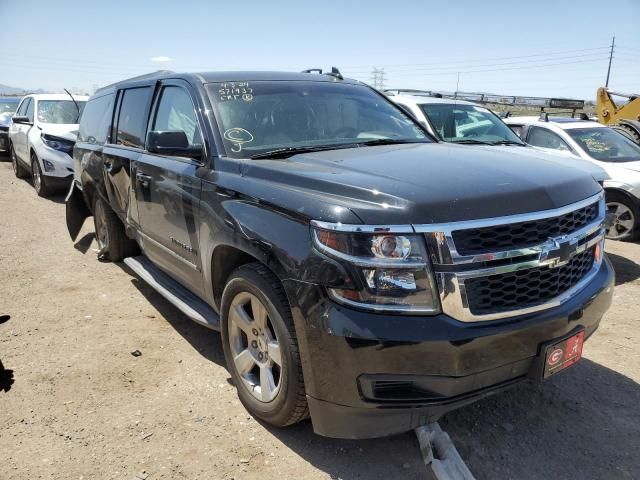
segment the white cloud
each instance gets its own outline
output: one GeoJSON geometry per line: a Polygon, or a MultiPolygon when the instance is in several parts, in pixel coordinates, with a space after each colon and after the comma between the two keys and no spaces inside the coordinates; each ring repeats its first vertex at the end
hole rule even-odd
{"type": "Polygon", "coordinates": [[[151,58],[152,63],[153,62],[168,62],[172,60],[173,59],[167,56],[158,56],[151,58]]]}

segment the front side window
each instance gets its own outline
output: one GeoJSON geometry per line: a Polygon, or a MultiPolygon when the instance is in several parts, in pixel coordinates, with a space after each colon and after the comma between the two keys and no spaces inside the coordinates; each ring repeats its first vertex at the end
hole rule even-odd
{"type": "Polygon", "coordinates": [[[571,151],[570,147],[567,144],[559,135],[545,128],[537,127],[530,127],[527,140],[530,145],[564,151],[571,151]]]}
{"type": "Polygon", "coordinates": [[[31,97],[25,101],[27,102],[24,113],[24,116],[28,117],[31,122],[33,122],[34,116],[34,101],[31,97]]]}
{"type": "Polygon", "coordinates": [[[387,100],[366,86],[332,82],[296,81],[244,81],[207,84],[207,90],[215,109],[218,125],[228,155],[237,158],[246,158],[282,149],[317,148],[322,149],[358,147],[368,142],[430,142],[431,140],[417,124],[387,100]]]}
{"type": "Polygon", "coordinates": [[[42,123],[57,124],[78,124],[84,108],[86,101],[58,100],[38,100],[37,114],[38,122],[42,123]]]}
{"type": "Polygon", "coordinates": [[[640,160],[640,147],[623,135],[610,128],[580,128],[567,130],[567,132],[584,150],[588,155],[597,160],[607,162],[628,162],[640,160]]]}
{"type": "Polygon", "coordinates": [[[190,144],[190,146],[203,144],[193,104],[189,95],[183,88],[174,86],[167,86],[163,88],[153,124],[152,130],[161,131],[184,131],[190,144]]]}
{"type": "Polygon", "coordinates": [[[144,134],[146,129],[147,117],[147,107],[151,94],[151,89],[148,87],[141,87],[124,90],[117,123],[116,136],[116,143],[120,145],[141,148],[144,144],[144,134]]]}
{"type": "Polygon", "coordinates": [[[473,105],[449,103],[443,104],[423,104],[419,106],[437,134],[443,141],[455,143],[478,142],[493,144],[498,143],[522,143],[516,134],[494,114],[484,107],[473,105]]]}

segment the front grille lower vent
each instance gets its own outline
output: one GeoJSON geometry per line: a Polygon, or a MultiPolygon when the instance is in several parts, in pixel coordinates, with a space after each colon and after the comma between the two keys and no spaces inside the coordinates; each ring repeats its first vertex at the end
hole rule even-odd
{"type": "Polygon", "coordinates": [[[452,235],[458,253],[462,255],[472,255],[506,249],[512,249],[523,248],[540,244],[552,237],[556,237],[570,234],[593,222],[598,216],[598,202],[560,216],[516,223],[454,231],[452,235]]]}
{"type": "Polygon", "coordinates": [[[594,248],[592,247],[574,256],[567,264],[554,268],[548,266],[536,268],[531,268],[507,273],[467,279],[465,283],[466,294],[469,308],[472,314],[480,315],[525,308],[538,305],[549,301],[562,294],[577,284],[592,268],[594,260],[594,248]]]}

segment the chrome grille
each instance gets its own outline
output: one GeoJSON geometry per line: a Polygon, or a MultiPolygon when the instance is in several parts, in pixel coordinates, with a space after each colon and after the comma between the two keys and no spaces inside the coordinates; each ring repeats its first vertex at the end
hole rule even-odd
{"type": "Polygon", "coordinates": [[[562,208],[521,215],[437,225],[414,225],[415,231],[424,233],[439,292],[443,312],[460,321],[471,322],[492,320],[531,313],[559,305],[583,288],[600,268],[604,243],[604,219],[605,215],[604,194],[600,194],[562,208]]]}
{"type": "Polygon", "coordinates": [[[574,256],[566,265],[555,268],[547,267],[533,268],[483,277],[470,278],[465,283],[466,296],[471,314],[480,315],[506,311],[538,305],[549,301],[573,287],[591,270],[594,260],[594,246],[583,252],[574,256]]]}
{"type": "Polygon", "coordinates": [[[457,250],[461,255],[468,255],[489,252],[506,248],[512,249],[528,247],[541,243],[552,237],[556,237],[570,234],[594,221],[598,215],[597,202],[576,210],[559,216],[530,221],[455,231],[451,234],[457,250]]]}

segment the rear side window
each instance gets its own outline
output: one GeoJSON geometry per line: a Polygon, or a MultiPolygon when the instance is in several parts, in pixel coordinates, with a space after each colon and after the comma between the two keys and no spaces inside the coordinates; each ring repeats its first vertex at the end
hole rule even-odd
{"type": "Polygon", "coordinates": [[[78,141],[83,142],[104,144],[106,141],[109,127],[111,122],[114,96],[114,93],[96,98],[91,98],[84,109],[79,128],[78,141]]]}
{"type": "Polygon", "coordinates": [[[144,135],[146,130],[147,112],[147,108],[151,94],[151,89],[147,87],[128,89],[124,91],[121,105],[119,111],[119,117],[117,122],[116,137],[116,143],[120,145],[141,148],[144,144],[144,135]]]}
{"type": "Polygon", "coordinates": [[[545,128],[537,127],[530,127],[527,142],[531,145],[565,151],[570,151],[570,147],[566,143],[559,135],[545,128]]]}

